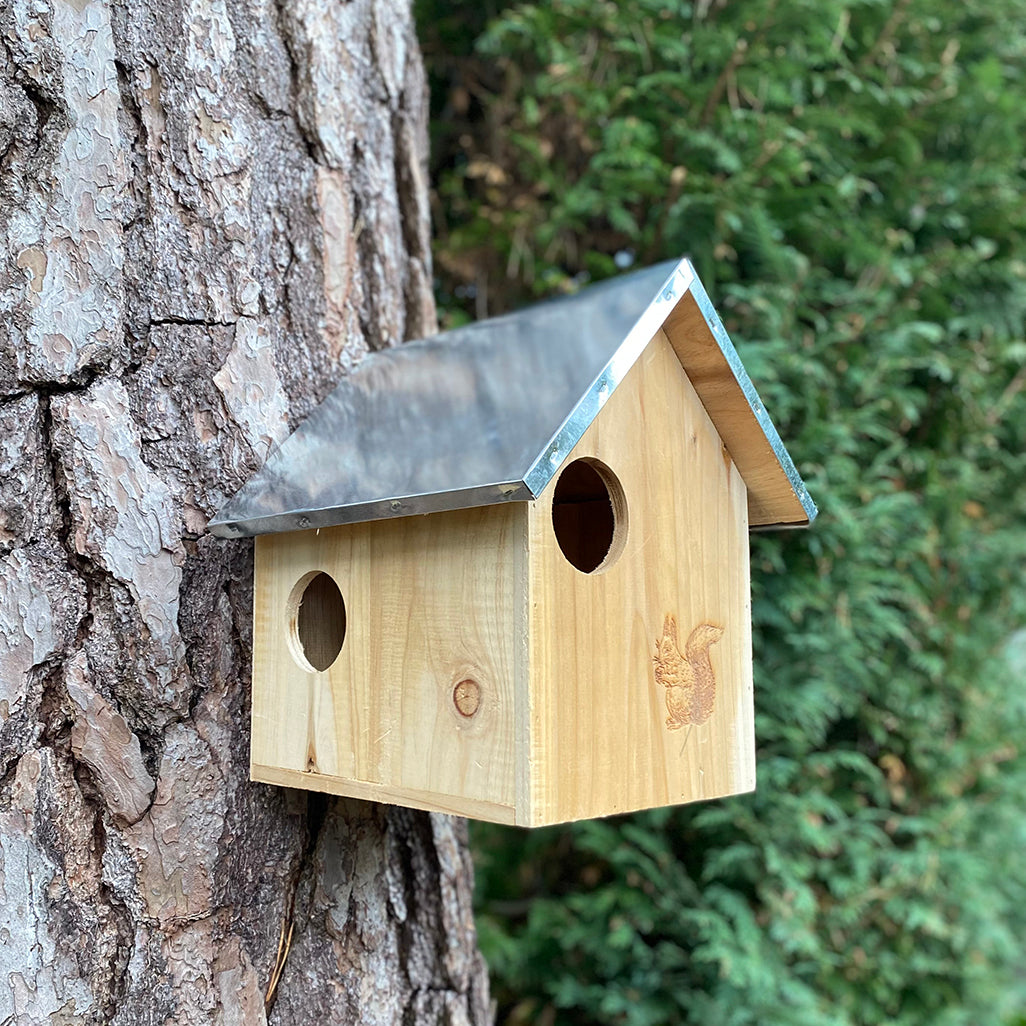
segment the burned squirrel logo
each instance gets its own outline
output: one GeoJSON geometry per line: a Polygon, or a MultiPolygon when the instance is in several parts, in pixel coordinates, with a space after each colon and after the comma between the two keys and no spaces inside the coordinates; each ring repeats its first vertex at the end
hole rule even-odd
{"type": "Polygon", "coordinates": [[[656,640],[656,653],[654,658],[656,682],[665,688],[665,698],[668,715],[666,725],[669,730],[676,730],[684,726],[705,723],[712,714],[715,700],[716,682],[709,654],[709,647],[719,640],[724,632],[722,628],[708,623],[700,624],[690,633],[682,655],[678,646],[678,629],[675,615],[666,614],[662,636],[656,640]]]}

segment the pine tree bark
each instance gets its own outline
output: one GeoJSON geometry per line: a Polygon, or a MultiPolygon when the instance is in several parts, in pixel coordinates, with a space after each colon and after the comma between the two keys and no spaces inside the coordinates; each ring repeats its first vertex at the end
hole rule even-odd
{"type": "Polygon", "coordinates": [[[0,509],[0,1023],[485,1023],[489,999],[470,909],[471,871],[460,821],[248,783],[251,548],[206,535],[206,521],[362,353],[433,331],[425,176],[426,89],[407,0],[0,0],[0,509]],[[292,938],[276,990],[267,999],[283,931],[292,938]]]}

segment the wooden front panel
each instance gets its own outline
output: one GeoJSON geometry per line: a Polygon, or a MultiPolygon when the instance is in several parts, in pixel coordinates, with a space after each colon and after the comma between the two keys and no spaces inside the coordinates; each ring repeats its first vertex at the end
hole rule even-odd
{"type": "MultiPolygon", "coordinates": [[[[553,526],[553,499],[559,486],[559,475],[529,509],[530,599],[530,803],[518,809],[518,822],[535,824],[602,815],[747,791],[755,786],[747,499],[745,486],[664,334],[660,332],[612,396],[562,467],[581,457],[593,457],[611,470],[623,488],[626,534],[613,542],[623,549],[610,567],[588,574],[574,568],[561,551],[553,526]]],[[[563,488],[570,512],[557,509],[556,522],[565,524],[587,514],[587,480],[563,488]]]]}
{"type": "Polygon", "coordinates": [[[253,779],[511,822],[514,803],[513,729],[517,686],[526,686],[526,504],[514,504],[260,537],[256,546],[252,767],[253,779]],[[318,570],[326,573],[338,584],[345,601],[345,637],[340,653],[328,669],[319,672],[303,667],[306,652],[316,661],[326,658],[309,636],[319,630],[310,608],[302,615],[308,652],[296,627],[295,585],[318,570]]]}

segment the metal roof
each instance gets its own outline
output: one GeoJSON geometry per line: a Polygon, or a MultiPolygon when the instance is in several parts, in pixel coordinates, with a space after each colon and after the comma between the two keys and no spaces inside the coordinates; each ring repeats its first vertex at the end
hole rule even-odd
{"type": "MultiPolygon", "coordinates": [[[[226,538],[294,530],[534,498],[539,495],[653,336],[687,295],[696,304],[718,359],[726,361],[730,383],[759,438],[760,479],[768,461],[775,476],[783,475],[794,508],[767,516],[791,523],[809,523],[817,511],[688,260],[681,260],[618,277],[575,294],[367,356],[308,417],[209,524],[211,531],[226,538]]],[[[751,490],[745,466],[731,453],[751,490]]]]}

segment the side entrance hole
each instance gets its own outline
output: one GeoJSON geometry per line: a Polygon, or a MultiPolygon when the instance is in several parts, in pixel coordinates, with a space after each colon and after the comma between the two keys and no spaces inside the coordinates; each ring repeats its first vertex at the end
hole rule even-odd
{"type": "Polygon", "coordinates": [[[293,656],[302,668],[308,671],[322,671],[330,667],[340,653],[346,633],[346,613],[344,600],[338,585],[326,572],[314,571],[303,576],[294,587],[287,603],[287,617],[289,641],[293,656]]]}

